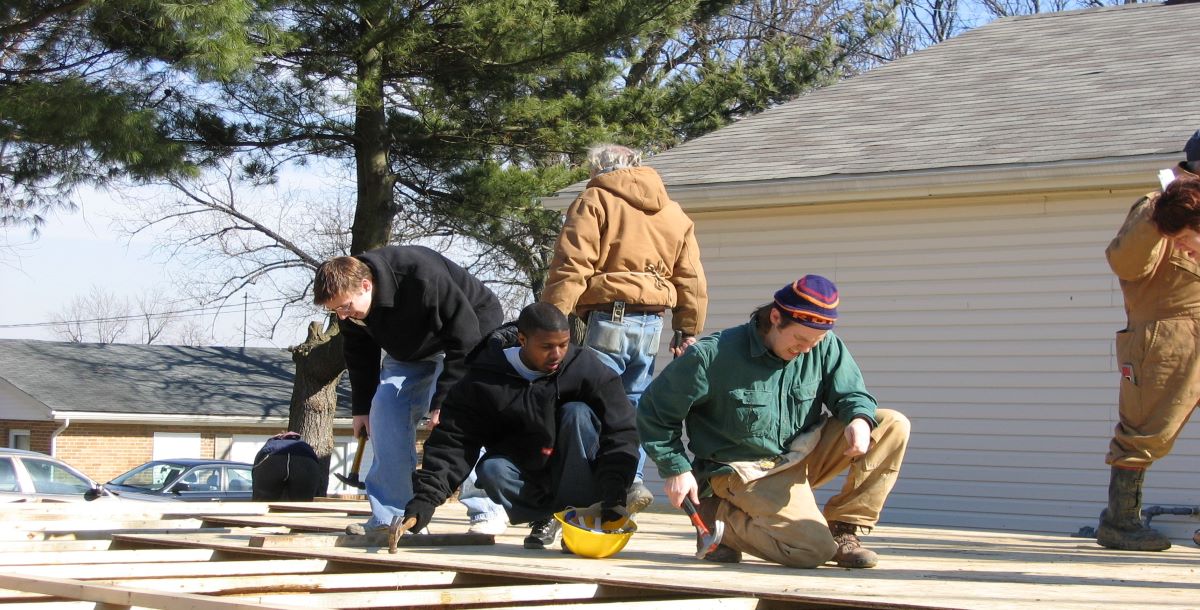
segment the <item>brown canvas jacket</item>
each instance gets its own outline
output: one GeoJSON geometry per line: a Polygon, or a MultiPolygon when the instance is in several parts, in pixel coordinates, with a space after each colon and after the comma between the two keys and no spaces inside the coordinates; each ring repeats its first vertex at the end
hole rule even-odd
{"type": "Polygon", "coordinates": [[[648,166],[619,169],[596,176],[567,210],[565,223],[556,245],[554,257],[541,299],[569,313],[622,300],[628,304],[666,307],[673,310],[672,327],[688,335],[698,335],[703,329],[707,307],[707,290],[693,223],[678,204],[670,199],[658,173],[648,166]]]}
{"type": "Polygon", "coordinates": [[[1120,281],[1130,327],[1159,320],[1200,317],[1200,265],[1178,252],[1157,230],[1150,218],[1158,191],[1144,197],[1134,205],[1121,229],[1106,250],[1109,265],[1120,281]]]}

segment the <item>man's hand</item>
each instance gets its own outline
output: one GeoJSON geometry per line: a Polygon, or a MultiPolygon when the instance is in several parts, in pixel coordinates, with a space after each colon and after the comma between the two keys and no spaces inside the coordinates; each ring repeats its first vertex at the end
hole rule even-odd
{"type": "Polygon", "coordinates": [[[432,429],[437,426],[440,422],[440,409],[438,409],[429,411],[428,416],[429,419],[428,428],[432,429]]]}
{"type": "Polygon", "coordinates": [[[694,504],[699,504],[698,487],[697,481],[691,471],[668,477],[665,481],[664,490],[671,505],[677,508],[681,508],[684,496],[691,499],[694,504]]]}
{"type": "Polygon", "coordinates": [[[672,342],[670,349],[673,357],[678,357],[684,353],[687,349],[689,347],[697,342],[696,336],[685,336],[678,342],[672,342]]]}
{"type": "Polygon", "coordinates": [[[364,436],[370,436],[369,415],[354,415],[352,418],[352,423],[353,433],[356,438],[360,438],[364,436]]]}
{"type": "Polygon", "coordinates": [[[416,519],[416,523],[408,530],[414,533],[422,531],[430,522],[436,507],[430,503],[420,500],[414,499],[408,503],[405,509],[404,522],[411,518],[416,519]]]}
{"type": "Polygon", "coordinates": [[[863,418],[855,417],[846,427],[844,431],[845,438],[849,446],[843,455],[853,457],[860,456],[866,454],[869,448],[871,427],[869,423],[863,418]]]}

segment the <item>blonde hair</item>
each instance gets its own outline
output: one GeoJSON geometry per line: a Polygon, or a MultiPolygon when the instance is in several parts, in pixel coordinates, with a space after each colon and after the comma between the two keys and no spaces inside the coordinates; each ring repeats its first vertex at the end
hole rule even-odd
{"type": "Polygon", "coordinates": [[[591,147],[587,152],[587,161],[590,167],[591,175],[594,176],[614,170],[629,167],[636,167],[641,165],[642,152],[620,145],[608,143],[610,144],[601,144],[591,147]]]}
{"type": "Polygon", "coordinates": [[[336,257],[325,262],[317,268],[313,284],[314,304],[322,305],[341,295],[349,293],[359,287],[364,279],[374,280],[370,267],[360,260],[353,257],[336,257]]]}

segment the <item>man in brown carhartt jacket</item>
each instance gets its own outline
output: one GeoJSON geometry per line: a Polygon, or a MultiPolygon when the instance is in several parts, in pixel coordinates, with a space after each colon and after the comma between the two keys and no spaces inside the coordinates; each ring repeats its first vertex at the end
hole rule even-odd
{"type": "MultiPolygon", "coordinates": [[[[1195,258],[1200,246],[1200,183],[1195,175],[1177,171],[1179,177],[1162,191],[1146,195],[1133,206],[1123,226],[1106,250],[1108,262],[1121,283],[1128,325],[1116,335],[1116,352],[1122,377],[1119,400],[1119,419],[1105,461],[1112,466],[1108,506],[1102,514],[1096,540],[1104,547],[1131,550],[1166,550],[1171,544],[1165,536],[1143,524],[1141,517],[1141,493],[1146,468],[1166,455],[1200,399],[1200,352],[1196,343],[1200,332],[1200,266],[1195,258]]],[[[1200,160],[1200,131],[1189,142],[1200,160]]]]}
{"type": "MultiPolygon", "coordinates": [[[[707,289],[692,221],[677,203],[671,200],[659,175],[652,168],[640,166],[640,153],[623,146],[608,144],[592,148],[588,155],[592,178],[585,189],[567,210],[564,226],[559,237],[541,301],[551,303],[565,313],[574,313],[587,322],[584,344],[593,349],[601,359],[620,375],[627,394],[634,407],[652,376],[662,328],[661,312],[672,309],[672,328],[680,332],[682,340],[671,348],[676,356],[693,343],[703,328],[707,307],[707,289]]],[[[641,480],[644,453],[636,477],[641,480]]]]}

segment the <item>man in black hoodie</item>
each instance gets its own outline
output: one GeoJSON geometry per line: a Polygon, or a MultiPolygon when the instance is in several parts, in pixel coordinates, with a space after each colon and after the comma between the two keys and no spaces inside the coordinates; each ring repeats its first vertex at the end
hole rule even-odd
{"type": "Polygon", "coordinates": [[[418,422],[428,414],[434,426],[447,391],[465,372],[465,356],[488,332],[503,323],[503,313],[497,297],[482,283],[459,266],[431,249],[417,246],[389,246],[351,257],[337,257],[319,266],[314,281],[314,302],[338,316],[344,343],[343,349],[351,385],[354,434],[361,438],[363,429],[369,432],[375,456],[364,481],[373,516],[364,524],[350,524],[346,533],[355,534],[386,528],[412,498],[411,474],[416,467],[415,432],[418,422]]]}
{"type": "Polygon", "coordinates": [[[476,467],[477,485],[505,509],[512,524],[531,523],[532,529],[523,546],[530,549],[542,549],[554,543],[560,527],[551,515],[569,506],[588,506],[598,502],[611,518],[640,510],[646,505],[626,506],[638,459],[634,409],[626,397],[620,378],[589,351],[571,344],[567,317],[548,302],[524,307],[515,326],[510,323],[496,330],[468,358],[469,369],[462,381],[452,388],[444,404],[440,424],[425,443],[423,467],[414,474],[414,498],[406,507],[405,519],[416,518],[416,531],[427,525],[433,513],[467,477],[485,445],[488,450],[476,467]]]}

